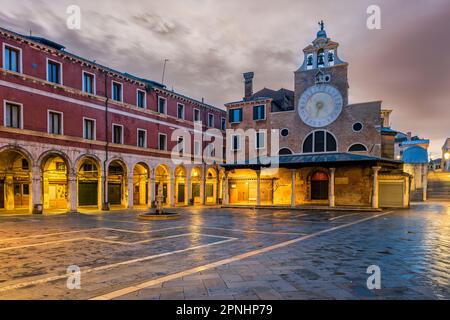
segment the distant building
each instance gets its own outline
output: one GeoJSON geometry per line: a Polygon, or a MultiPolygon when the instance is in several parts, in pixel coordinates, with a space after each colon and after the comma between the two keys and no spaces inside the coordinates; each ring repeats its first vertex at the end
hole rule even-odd
{"type": "Polygon", "coordinates": [[[429,163],[429,171],[436,171],[441,169],[442,167],[442,158],[437,158],[439,159],[431,159],[429,163]]]}
{"type": "Polygon", "coordinates": [[[412,176],[411,183],[411,200],[426,200],[428,167],[428,149],[430,141],[427,139],[423,139],[417,136],[412,136],[411,132],[405,133],[398,131],[395,137],[394,150],[395,159],[404,161],[404,171],[408,173],[412,176]]]}
{"type": "Polygon", "coordinates": [[[442,170],[449,172],[450,172],[450,138],[447,138],[442,148],[442,164],[441,166],[442,170]]]}

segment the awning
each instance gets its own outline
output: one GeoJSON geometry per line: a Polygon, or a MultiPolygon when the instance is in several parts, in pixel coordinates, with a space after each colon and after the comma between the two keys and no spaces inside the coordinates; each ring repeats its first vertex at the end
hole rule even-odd
{"type": "Polygon", "coordinates": [[[272,164],[279,167],[290,168],[305,167],[313,165],[319,165],[329,167],[340,166],[352,164],[364,164],[381,165],[385,164],[396,165],[400,165],[404,162],[395,160],[366,155],[352,153],[338,152],[333,152],[331,153],[297,154],[289,155],[283,155],[272,157],[262,157],[235,163],[222,164],[221,166],[228,170],[243,168],[257,169],[272,166],[272,164]]]}

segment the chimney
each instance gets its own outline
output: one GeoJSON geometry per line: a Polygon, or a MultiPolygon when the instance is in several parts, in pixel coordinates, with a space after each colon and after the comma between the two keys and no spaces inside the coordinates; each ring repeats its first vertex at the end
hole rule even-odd
{"type": "Polygon", "coordinates": [[[392,110],[383,109],[382,111],[381,109],[382,126],[386,128],[390,128],[391,127],[390,122],[390,115],[392,112],[392,110]]]}
{"type": "Polygon", "coordinates": [[[245,88],[245,93],[244,100],[249,100],[253,94],[253,84],[254,72],[248,72],[243,74],[244,78],[245,88]]]}

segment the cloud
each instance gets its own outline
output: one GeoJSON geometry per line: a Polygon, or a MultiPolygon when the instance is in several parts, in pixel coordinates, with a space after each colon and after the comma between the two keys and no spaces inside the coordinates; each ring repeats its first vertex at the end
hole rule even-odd
{"type": "Polygon", "coordinates": [[[160,81],[164,58],[169,59],[166,76],[166,84],[185,94],[219,106],[243,97],[242,72],[255,71],[255,89],[266,87],[277,89],[281,87],[293,89],[293,73],[302,62],[302,49],[312,41],[318,28],[317,21],[323,19],[329,36],[340,43],[340,56],[349,63],[350,94],[353,101],[384,100],[384,107],[394,108],[393,121],[396,128],[433,139],[432,150],[436,153],[445,137],[450,135],[446,119],[450,119],[450,89],[450,60],[447,56],[450,51],[450,43],[447,39],[450,28],[450,2],[446,0],[399,1],[381,0],[377,1],[381,8],[382,30],[369,31],[366,27],[366,10],[373,0],[319,1],[280,0],[276,1],[264,0],[252,1],[184,0],[148,1],[66,0],[58,1],[42,0],[27,2],[1,0],[0,22],[2,26],[26,34],[32,29],[34,34],[47,37],[66,46],[67,50],[123,71],[160,81]],[[82,31],[73,31],[65,27],[67,5],[78,4],[82,11],[82,31]]]}

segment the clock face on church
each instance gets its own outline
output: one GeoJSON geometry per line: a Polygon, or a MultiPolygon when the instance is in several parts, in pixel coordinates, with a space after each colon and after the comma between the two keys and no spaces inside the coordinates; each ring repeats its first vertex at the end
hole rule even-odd
{"type": "Polygon", "coordinates": [[[299,99],[298,108],[299,116],[305,124],[314,127],[323,127],[335,121],[341,113],[343,105],[343,99],[341,93],[333,86],[324,84],[320,84],[307,88],[299,99]]]}

